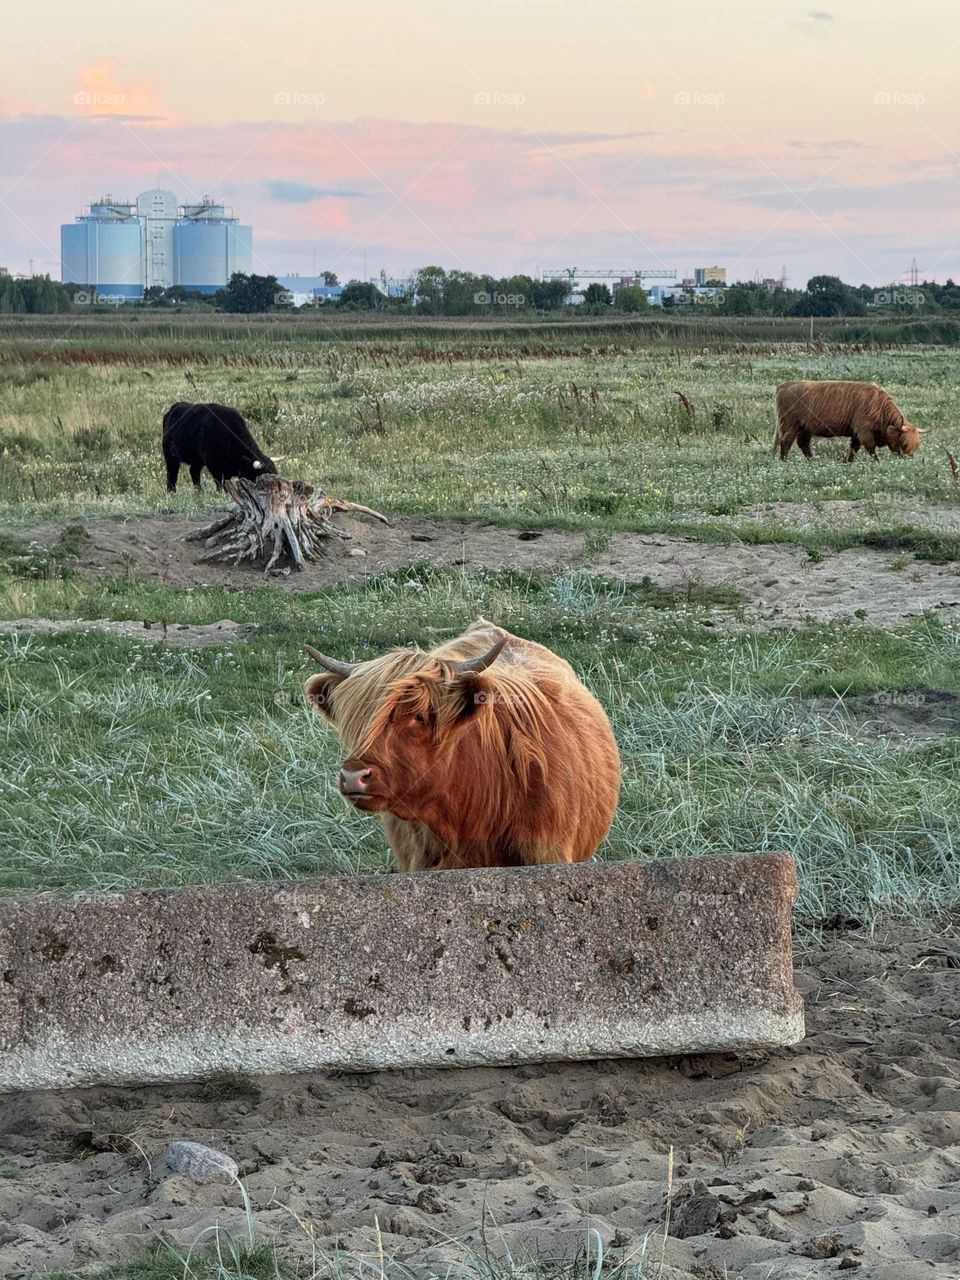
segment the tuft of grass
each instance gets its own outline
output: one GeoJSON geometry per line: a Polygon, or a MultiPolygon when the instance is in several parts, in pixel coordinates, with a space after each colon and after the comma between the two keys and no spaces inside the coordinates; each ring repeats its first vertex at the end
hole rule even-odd
{"type": "MultiPolygon", "coordinates": [[[[437,1242],[446,1257],[442,1264],[432,1258],[430,1248],[402,1259],[386,1253],[378,1220],[372,1223],[370,1250],[362,1254],[322,1250],[317,1244],[313,1225],[293,1215],[299,1229],[294,1239],[281,1244],[259,1240],[252,1206],[243,1183],[238,1179],[244,1214],[244,1235],[238,1236],[218,1223],[202,1230],[186,1250],[164,1240],[139,1257],[84,1276],[88,1280],[355,1280],[366,1275],[383,1280],[418,1280],[438,1272],[468,1280],[616,1280],[649,1280],[663,1272],[663,1248],[657,1265],[652,1234],[646,1234],[636,1248],[627,1249],[605,1243],[601,1232],[587,1222],[579,1234],[559,1238],[554,1248],[512,1248],[487,1212],[481,1225],[481,1243],[476,1248],[437,1231],[437,1242]]],[[[83,1280],[78,1272],[59,1272],[50,1274],[50,1280],[83,1280]]]]}
{"type": "Polygon", "coordinates": [[[222,1102],[243,1099],[258,1101],[261,1095],[261,1089],[248,1074],[237,1071],[223,1071],[210,1076],[199,1084],[199,1093],[203,1098],[217,1102],[222,1102]]]}

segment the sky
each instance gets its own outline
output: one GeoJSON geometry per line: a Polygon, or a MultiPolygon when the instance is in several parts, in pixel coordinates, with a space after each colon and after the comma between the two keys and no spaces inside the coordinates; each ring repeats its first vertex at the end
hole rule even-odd
{"type": "Polygon", "coordinates": [[[216,196],[254,228],[254,271],[281,275],[333,269],[342,280],[405,274],[427,263],[500,275],[566,267],[665,270],[724,264],[730,281],[786,273],[792,287],[821,271],[874,285],[904,279],[914,257],[925,278],[960,278],[960,77],[960,8],[954,0],[815,0],[399,0],[255,0],[99,0],[95,3],[0,0],[0,266],[59,274],[59,228],[100,195],[128,198],[156,185],[170,188],[182,202],[216,196]]]}

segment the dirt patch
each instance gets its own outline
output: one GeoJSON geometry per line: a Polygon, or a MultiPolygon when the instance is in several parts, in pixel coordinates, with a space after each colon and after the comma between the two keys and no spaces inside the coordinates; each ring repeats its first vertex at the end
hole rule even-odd
{"type": "MultiPolygon", "coordinates": [[[[356,581],[385,570],[398,570],[418,561],[441,565],[557,571],[587,570],[638,582],[648,577],[653,583],[676,590],[679,600],[696,585],[737,588],[747,600],[742,616],[754,627],[768,627],[851,617],[881,627],[926,611],[960,607],[960,568],[895,558],[890,553],[867,548],[828,553],[815,562],[804,549],[787,545],[711,544],[678,537],[617,533],[602,554],[591,554],[584,533],[552,529],[530,533],[502,526],[437,519],[397,518],[388,528],[345,518],[339,522],[352,536],[350,541],[333,544],[325,561],[296,574],[266,576],[256,569],[196,564],[197,549],[183,541],[184,535],[209,521],[209,516],[192,519],[171,515],[89,520],[84,525],[90,539],[80,553],[80,570],[101,575],[127,574],[177,588],[217,585],[249,589],[268,582],[295,591],[314,591],[331,584],[356,581]]],[[[23,533],[43,546],[55,546],[63,526],[50,524],[23,533]]]]}
{"type": "Polygon", "coordinates": [[[119,621],[103,619],[83,620],[57,620],[28,618],[11,621],[0,621],[0,633],[7,632],[46,634],[78,629],[103,631],[150,643],[164,642],[175,646],[194,647],[231,644],[243,640],[256,631],[256,627],[237,623],[228,619],[209,624],[183,624],[119,621]]]}
{"type": "MultiPolygon", "coordinates": [[[[733,519],[738,523],[776,523],[792,529],[813,529],[838,531],[857,530],[887,530],[892,528],[909,527],[945,533],[960,533],[960,507],[878,499],[845,499],[827,500],[818,503],[800,502],[763,502],[741,508],[733,519]]],[[[731,516],[714,517],[703,516],[707,522],[730,524],[731,516]]]]}
{"type": "Polygon", "coordinates": [[[653,1233],[649,1256],[659,1261],[670,1148],[674,1151],[674,1190],[664,1276],[810,1280],[853,1269],[867,1280],[955,1279],[960,1270],[960,932],[955,927],[897,927],[870,938],[844,933],[798,957],[798,985],[807,1000],[808,1037],[799,1047],[774,1053],[532,1067],[264,1078],[130,1090],[110,1088],[0,1098],[0,1273],[10,1280],[56,1268],[91,1270],[143,1250],[152,1228],[184,1247],[215,1220],[243,1235],[237,1188],[195,1185],[163,1168],[170,1141],[197,1140],[221,1149],[238,1161],[262,1238],[306,1244],[293,1213],[315,1230],[321,1248],[374,1252],[376,1218],[389,1253],[416,1263],[461,1257],[449,1238],[481,1248],[479,1224],[486,1208],[489,1242],[497,1249],[575,1250],[588,1220],[620,1257],[653,1233]]]}
{"type": "Polygon", "coordinates": [[[879,693],[812,700],[810,704],[816,711],[854,723],[863,732],[877,737],[897,739],[910,738],[928,739],[944,736],[960,736],[960,697],[948,691],[929,689],[879,693]]]}

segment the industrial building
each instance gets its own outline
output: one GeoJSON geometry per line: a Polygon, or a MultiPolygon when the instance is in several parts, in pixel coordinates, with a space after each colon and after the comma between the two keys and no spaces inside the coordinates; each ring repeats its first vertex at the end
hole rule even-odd
{"type": "Polygon", "coordinates": [[[242,225],[223,204],[205,197],[198,203],[179,205],[173,193],[159,188],[141,193],[134,202],[104,197],[69,224],[61,225],[61,281],[66,284],[84,285],[102,297],[123,300],[140,300],[147,288],[179,286],[199,294],[209,294],[226,285],[234,272],[250,273],[252,266],[252,227],[242,225]]]}
{"type": "Polygon", "coordinates": [[[700,267],[694,269],[694,286],[699,287],[726,284],[726,268],[718,266],[700,267]]]}
{"type": "Polygon", "coordinates": [[[278,277],[278,283],[289,296],[289,304],[298,307],[306,305],[318,305],[338,300],[343,291],[343,285],[327,285],[323,276],[301,276],[298,272],[278,277]]]}

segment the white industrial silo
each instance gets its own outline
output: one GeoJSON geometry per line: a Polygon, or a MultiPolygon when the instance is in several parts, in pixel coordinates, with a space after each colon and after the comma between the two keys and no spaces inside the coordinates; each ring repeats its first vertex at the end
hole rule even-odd
{"type": "Polygon", "coordinates": [[[227,284],[233,272],[249,273],[252,268],[252,227],[240,225],[237,219],[228,213],[223,205],[205,198],[202,202],[183,206],[173,232],[174,254],[176,283],[195,292],[212,293],[227,284]]]}
{"type": "Polygon", "coordinates": [[[77,218],[74,223],[61,225],[61,278],[63,282],[85,286],[99,296],[134,300],[143,297],[142,264],[144,237],[143,226],[132,203],[114,200],[109,195],[91,205],[88,213],[77,218]]]}

